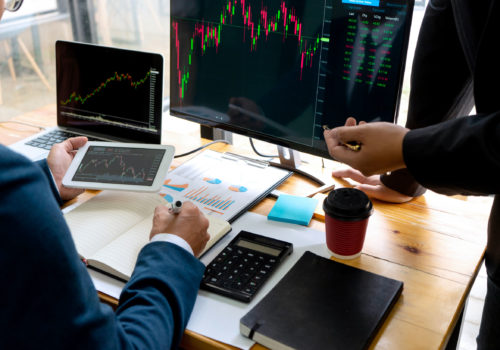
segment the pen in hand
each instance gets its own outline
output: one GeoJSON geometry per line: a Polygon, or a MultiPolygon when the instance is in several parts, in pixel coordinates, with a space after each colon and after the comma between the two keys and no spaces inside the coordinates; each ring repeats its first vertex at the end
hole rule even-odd
{"type": "MultiPolygon", "coordinates": [[[[361,144],[355,141],[347,141],[349,142],[341,143],[341,144],[351,150],[356,152],[361,150],[361,144]]],[[[324,130],[330,130],[330,128],[326,125],[324,125],[322,126],[324,130]]]]}
{"type": "Polygon", "coordinates": [[[170,204],[169,212],[173,214],[178,214],[181,210],[182,206],[182,202],[178,200],[171,203],[170,204]]]}

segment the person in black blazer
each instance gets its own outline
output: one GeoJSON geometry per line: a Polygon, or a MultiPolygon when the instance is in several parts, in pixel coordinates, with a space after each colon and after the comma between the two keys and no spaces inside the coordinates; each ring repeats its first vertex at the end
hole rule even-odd
{"type": "MultiPolygon", "coordinates": [[[[429,126],[448,120],[468,115],[474,106],[473,81],[475,76],[476,56],[486,19],[489,15],[491,1],[437,0],[431,0],[426,9],[418,39],[412,67],[410,95],[406,127],[412,129],[429,126]]],[[[366,177],[354,169],[343,169],[332,172],[334,177],[348,177],[360,183],[359,188],[374,198],[392,202],[404,202],[423,194],[425,190],[405,168],[386,174],[366,177]]],[[[487,51],[494,49],[493,43],[484,43],[480,46],[487,51]]]]}
{"type": "MultiPolygon", "coordinates": [[[[412,130],[388,123],[372,123],[355,126],[355,119],[349,119],[345,126],[324,132],[330,155],[360,171],[362,176],[371,176],[391,172],[391,176],[382,176],[383,183],[408,199],[423,192],[421,186],[443,194],[484,195],[495,195],[489,219],[488,236],[485,258],[488,280],[487,294],[477,343],[479,349],[500,349],[500,260],[500,89],[497,84],[500,80],[500,72],[498,68],[499,46],[500,1],[431,0],[427,8],[420,34],[414,61],[408,125],[412,130]],[[360,152],[351,151],[340,144],[348,141],[356,141],[362,144],[360,152]],[[461,118],[456,117],[469,113],[474,101],[478,115],[461,118]]],[[[377,191],[384,187],[379,182],[377,191]]]]}
{"type": "MultiPolygon", "coordinates": [[[[164,349],[177,348],[191,314],[205,267],[196,257],[204,248],[208,240],[208,220],[192,203],[186,202],[178,215],[170,214],[164,205],[156,208],[150,234],[151,240],[140,252],[131,278],[122,291],[116,312],[109,306],[101,303],[85,265],[80,259],[59,206],[63,200],[71,199],[82,191],[63,188],[61,181],[77,149],[87,142],[85,136],[68,140],[54,146],[46,160],[34,163],[0,144],[0,279],[0,349],[164,349]]],[[[17,10],[23,1],[0,1],[0,18],[4,9],[17,10]]]]}

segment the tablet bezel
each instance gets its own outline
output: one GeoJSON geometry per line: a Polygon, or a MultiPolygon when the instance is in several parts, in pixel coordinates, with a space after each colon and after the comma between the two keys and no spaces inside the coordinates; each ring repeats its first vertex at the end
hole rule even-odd
{"type": "Polygon", "coordinates": [[[98,190],[115,190],[141,192],[159,192],[174,156],[175,151],[175,147],[170,145],[143,144],[114,142],[106,142],[88,141],[85,145],[78,150],[62,181],[63,186],[71,188],[80,188],[98,190]],[[150,186],[95,182],[76,181],[72,180],[79,166],[90,146],[100,146],[116,148],[131,148],[154,149],[164,149],[165,151],[159,167],[152,184],[150,186]]]}

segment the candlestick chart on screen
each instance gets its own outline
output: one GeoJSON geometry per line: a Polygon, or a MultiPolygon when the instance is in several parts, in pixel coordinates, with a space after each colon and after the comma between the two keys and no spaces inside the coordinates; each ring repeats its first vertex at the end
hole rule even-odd
{"type": "Polygon", "coordinates": [[[95,176],[95,174],[102,174],[101,176],[110,178],[127,179],[140,179],[140,181],[145,180],[146,174],[145,168],[127,164],[127,163],[123,156],[116,155],[105,158],[102,157],[91,159],[80,165],[77,171],[79,175],[88,175],[95,176]]]}
{"type": "Polygon", "coordinates": [[[215,125],[244,134],[250,133],[267,141],[291,143],[295,146],[311,148],[326,153],[322,125],[331,127],[343,125],[347,117],[354,116],[359,120],[373,121],[377,120],[394,121],[400,93],[402,63],[405,57],[410,2],[406,0],[321,0],[317,1],[295,0],[192,0],[189,6],[174,2],[179,7],[171,10],[170,109],[173,113],[211,126],[215,125]]]}
{"type": "Polygon", "coordinates": [[[176,68],[176,75],[172,78],[177,80],[178,88],[178,95],[181,100],[184,98],[190,78],[191,71],[190,67],[195,55],[203,56],[209,51],[213,51],[217,54],[225,44],[225,32],[237,31],[241,38],[239,48],[244,50],[250,55],[259,50],[269,50],[269,56],[273,55],[271,50],[262,44],[274,38],[274,45],[282,45],[288,41],[296,42],[296,51],[295,56],[299,56],[300,68],[297,79],[302,79],[304,69],[311,68],[319,48],[320,40],[319,33],[315,37],[304,35],[304,25],[297,10],[282,0],[274,10],[260,2],[244,0],[229,0],[221,7],[218,19],[211,21],[204,19],[192,22],[192,36],[180,38],[179,31],[180,19],[172,22],[173,39],[175,44],[176,68]],[[181,44],[188,48],[185,55],[181,55],[181,44]]]}
{"type": "Polygon", "coordinates": [[[194,91],[198,88],[210,88],[204,84],[216,82],[218,73],[223,86],[211,86],[224,94],[233,93],[253,97],[261,95],[278,81],[279,76],[295,68],[295,80],[302,81],[307,70],[317,64],[321,34],[318,30],[323,17],[323,8],[320,1],[308,18],[304,18],[302,5],[300,9],[289,1],[269,1],[228,0],[210,2],[210,10],[204,9],[202,17],[173,17],[171,27],[171,48],[174,52],[171,73],[172,84],[180,104],[187,96],[196,92],[190,91],[192,84],[194,91]],[[276,69],[281,66],[281,72],[276,69]]]}
{"type": "Polygon", "coordinates": [[[75,174],[74,180],[79,181],[115,183],[122,183],[146,185],[152,183],[158,170],[162,158],[163,150],[153,150],[138,148],[132,148],[116,149],[100,146],[90,146],[75,174]]]}
{"type": "Polygon", "coordinates": [[[79,66],[80,75],[68,80],[66,93],[58,97],[59,108],[67,115],[89,122],[99,122],[114,126],[134,128],[150,132],[154,127],[152,121],[154,117],[151,110],[154,102],[154,92],[157,84],[162,83],[157,81],[158,70],[147,67],[138,67],[133,71],[120,69],[120,64],[116,63],[116,68],[111,67],[101,68],[97,65],[93,67],[89,62],[88,66],[79,66]]]}
{"type": "Polygon", "coordinates": [[[77,104],[84,105],[88,100],[101,93],[106,89],[118,89],[116,88],[131,90],[136,90],[148,80],[152,72],[148,71],[142,79],[134,80],[131,74],[127,73],[122,73],[114,72],[114,74],[102,82],[97,85],[94,89],[87,92],[81,92],[73,91],[67,99],[60,101],[61,105],[65,106],[72,103],[77,104]]]}

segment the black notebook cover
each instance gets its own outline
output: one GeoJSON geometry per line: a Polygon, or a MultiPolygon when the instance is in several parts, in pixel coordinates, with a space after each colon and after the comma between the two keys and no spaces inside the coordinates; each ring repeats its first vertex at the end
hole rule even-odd
{"type": "Polygon", "coordinates": [[[404,283],[327,259],[306,251],[297,262],[276,286],[251,310],[240,321],[240,329],[242,334],[272,349],[364,349],[368,346],[402,291],[404,283]]]}

